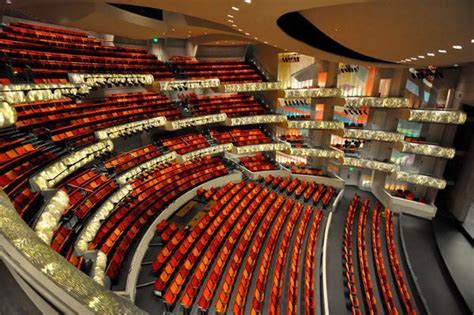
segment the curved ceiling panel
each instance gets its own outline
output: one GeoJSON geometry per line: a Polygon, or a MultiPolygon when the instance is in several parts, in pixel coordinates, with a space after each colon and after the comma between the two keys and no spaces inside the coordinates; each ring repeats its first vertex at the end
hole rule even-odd
{"type": "Polygon", "coordinates": [[[342,45],[324,33],[309,21],[301,14],[298,12],[291,12],[280,17],[277,21],[278,26],[288,35],[315,48],[334,54],[349,58],[368,62],[389,63],[388,61],[383,60],[362,54],[342,45]]]}
{"type": "Polygon", "coordinates": [[[449,65],[474,61],[474,0],[458,0],[454,1],[438,0],[422,1],[400,0],[398,1],[376,1],[328,6],[303,10],[299,11],[309,22],[321,31],[342,45],[365,55],[394,62],[404,60],[406,64],[415,65],[449,65]]]}

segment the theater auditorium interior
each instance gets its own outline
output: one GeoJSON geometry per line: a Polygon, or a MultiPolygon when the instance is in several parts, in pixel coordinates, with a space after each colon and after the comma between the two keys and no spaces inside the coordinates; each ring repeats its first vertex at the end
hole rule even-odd
{"type": "Polygon", "coordinates": [[[474,314],[474,1],[345,0],[0,0],[0,314],[322,314],[403,314],[449,315],[474,314]]]}

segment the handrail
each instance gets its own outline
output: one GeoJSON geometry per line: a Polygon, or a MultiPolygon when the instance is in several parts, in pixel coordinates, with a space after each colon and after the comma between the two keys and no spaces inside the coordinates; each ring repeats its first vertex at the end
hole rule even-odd
{"type": "Polygon", "coordinates": [[[323,298],[324,312],[322,312],[326,315],[329,315],[328,288],[327,290],[327,246],[328,236],[332,220],[332,212],[330,212],[327,220],[324,235],[323,247],[322,260],[322,276],[323,294],[323,298]]]}
{"type": "Polygon", "coordinates": [[[11,266],[37,291],[64,313],[77,314],[147,314],[145,312],[125,299],[98,285],[90,278],[76,268],[42,241],[38,237],[19,216],[5,193],[0,190],[0,257],[11,266]]]}

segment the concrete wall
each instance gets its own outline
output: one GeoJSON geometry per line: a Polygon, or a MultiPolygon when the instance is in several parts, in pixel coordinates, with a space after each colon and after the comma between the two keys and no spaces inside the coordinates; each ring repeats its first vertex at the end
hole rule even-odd
{"type": "Polygon", "coordinates": [[[251,47],[249,53],[251,53],[253,58],[257,60],[263,67],[271,76],[271,77],[276,79],[278,75],[278,54],[282,50],[266,45],[259,44],[251,47]]]}

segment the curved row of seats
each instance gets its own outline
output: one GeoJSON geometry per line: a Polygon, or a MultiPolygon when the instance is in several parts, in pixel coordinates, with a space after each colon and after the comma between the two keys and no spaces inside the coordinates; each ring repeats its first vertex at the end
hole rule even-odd
{"type": "Polygon", "coordinates": [[[252,156],[243,157],[239,158],[239,160],[242,165],[249,170],[253,172],[262,171],[275,170],[277,169],[274,163],[270,160],[263,154],[259,152],[252,156]]]}
{"type": "Polygon", "coordinates": [[[370,273],[369,261],[366,240],[366,226],[368,214],[370,203],[367,198],[363,203],[360,210],[358,223],[357,228],[357,253],[359,270],[359,274],[361,279],[364,292],[365,303],[367,310],[370,314],[378,314],[379,311],[377,307],[377,303],[375,295],[372,281],[370,273]]]}
{"type": "Polygon", "coordinates": [[[131,197],[108,217],[102,224],[94,239],[89,245],[89,249],[99,249],[108,256],[107,274],[113,281],[117,278],[121,265],[138,233],[170,202],[193,187],[212,179],[227,174],[227,169],[219,158],[204,157],[198,160],[193,160],[181,164],[173,163],[163,166],[131,183],[133,190],[131,197]]]}
{"type": "Polygon", "coordinates": [[[257,115],[261,115],[267,112],[266,108],[253,97],[253,96],[241,94],[221,94],[214,96],[208,96],[192,97],[188,99],[188,103],[195,116],[225,113],[229,117],[235,117],[257,115]]]}
{"type": "Polygon", "coordinates": [[[362,314],[358,297],[357,292],[355,272],[354,266],[352,245],[353,241],[353,226],[357,209],[360,201],[360,197],[355,194],[349,206],[348,211],[346,217],[344,229],[343,244],[344,272],[346,284],[348,288],[348,292],[349,298],[351,304],[351,308],[352,314],[356,315],[362,314]]]}
{"type": "Polygon", "coordinates": [[[387,209],[385,211],[385,218],[386,244],[388,251],[391,269],[396,283],[398,292],[401,299],[403,301],[403,305],[407,314],[413,315],[417,313],[413,302],[408,289],[406,281],[401,268],[397,252],[397,247],[395,241],[394,234],[393,213],[387,209]]]}
{"type": "Polygon", "coordinates": [[[139,164],[160,156],[162,153],[154,144],[150,144],[136,149],[131,151],[122,153],[105,161],[104,162],[104,166],[109,170],[113,170],[119,173],[124,172],[139,164]]]}
{"type": "Polygon", "coordinates": [[[325,174],[323,170],[311,167],[304,165],[290,165],[289,167],[291,172],[294,174],[308,175],[315,176],[325,176],[325,174]]]}
{"type": "Polygon", "coordinates": [[[165,116],[169,121],[182,118],[180,111],[175,104],[162,94],[155,92],[146,92],[142,93],[130,93],[114,94],[103,100],[94,101],[78,102],[71,99],[15,104],[14,106],[18,114],[18,119],[16,126],[20,129],[28,130],[38,135],[45,134],[49,135],[54,142],[73,142],[77,145],[87,144],[95,140],[93,133],[98,130],[134,121],[142,120],[159,116],[165,116]]]}
{"type": "Polygon", "coordinates": [[[237,128],[221,128],[211,129],[210,134],[219,144],[232,143],[237,146],[241,146],[259,144],[271,143],[272,140],[265,132],[258,128],[237,128]]]}
{"type": "MultiPolygon", "coordinates": [[[[320,210],[316,211],[311,204],[304,204],[294,199],[297,190],[301,193],[311,184],[295,179],[268,176],[256,182],[229,183],[218,190],[213,190],[209,197],[214,204],[193,229],[183,228],[176,229],[172,237],[168,239],[152,264],[153,271],[157,274],[154,290],[156,295],[162,298],[166,309],[170,311],[179,306],[189,313],[195,307],[202,312],[207,312],[214,308],[220,315],[229,311],[238,314],[244,314],[247,306],[254,313],[262,313],[265,301],[274,307],[280,307],[283,291],[283,282],[293,283],[286,288],[288,296],[292,296],[288,308],[296,313],[299,307],[314,309],[316,298],[314,294],[316,242],[322,214],[320,210]],[[305,296],[305,306],[298,306],[300,287],[310,296],[305,296]],[[266,287],[273,287],[271,295],[265,298],[266,287]],[[277,264],[272,275],[269,266],[273,260],[277,264]],[[291,259],[287,265],[285,256],[289,253],[291,259]],[[278,240],[281,234],[285,235],[279,245],[278,240]],[[304,245],[306,239],[309,246],[304,245]]],[[[204,196],[206,192],[201,190],[199,194],[204,196]]],[[[159,223],[164,226],[168,223],[159,223]]]]}
{"type": "Polygon", "coordinates": [[[102,45],[97,39],[89,37],[84,32],[71,32],[60,28],[48,27],[26,23],[12,23],[8,25],[3,25],[0,34],[0,49],[2,62],[10,64],[14,71],[23,72],[28,68],[36,78],[54,78],[67,79],[67,73],[77,72],[94,73],[100,72],[111,73],[150,73],[160,80],[169,80],[173,79],[172,71],[153,55],[149,54],[144,49],[137,49],[102,45]]]}
{"type": "Polygon", "coordinates": [[[394,300],[391,290],[390,284],[388,280],[387,270],[386,270],[383,256],[382,251],[380,227],[381,215],[383,208],[377,203],[376,203],[373,210],[371,225],[372,226],[371,233],[372,245],[375,265],[379,286],[381,289],[386,309],[390,314],[398,314],[394,300]]]}
{"type": "Polygon", "coordinates": [[[39,139],[35,136],[22,133],[15,133],[9,135],[7,139],[2,139],[0,146],[0,184],[1,188],[8,196],[12,202],[15,208],[26,222],[31,222],[35,217],[36,212],[41,206],[42,198],[40,194],[32,192],[29,185],[29,178],[36,172],[47,165],[50,161],[58,158],[64,151],[50,143],[39,139]]]}
{"type": "Polygon", "coordinates": [[[102,202],[118,188],[118,184],[111,178],[104,174],[91,169],[87,169],[72,178],[60,184],[59,188],[67,192],[70,200],[69,206],[64,212],[61,218],[60,223],[53,236],[51,247],[56,251],[68,259],[71,257],[76,239],[82,229],[84,224],[102,202]]]}
{"type": "Polygon", "coordinates": [[[375,296],[376,289],[380,291],[384,310],[390,314],[398,314],[403,312],[396,305],[391,283],[395,283],[398,291],[398,295],[404,306],[403,313],[412,314],[417,314],[399,263],[393,231],[392,213],[386,208],[385,213],[385,226],[386,248],[382,249],[381,220],[383,209],[379,203],[375,204],[371,218],[371,243],[366,240],[366,225],[370,209],[369,199],[360,204],[360,196],[354,195],[347,212],[344,231],[343,244],[344,272],[352,314],[364,314],[363,306],[358,302],[361,296],[364,303],[366,313],[377,314],[384,311],[379,309],[375,296]],[[352,236],[355,222],[357,220],[357,254],[358,270],[354,267],[353,248],[354,241],[352,236]],[[374,261],[377,280],[371,278],[369,263],[374,261]],[[391,274],[385,263],[384,255],[388,256],[390,264],[391,274]],[[360,279],[363,292],[357,292],[357,280],[360,279]],[[369,245],[372,245],[373,260],[368,257],[369,245]]]}
{"type": "Polygon", "coordinates": [[[160,140],[162,145],[171,151],[175,151],[179,154],[184,154],[193,151],[208,147],[211,145],[206,138],[202,133],[192,132],[181,136],[166,136],[160,140]]]}
{"type": "Polygon", "coordinates": [[[256,68],[253,68],[251,65],[244,61],[236,60],[199,60],[187,58],[183,59],[174,58],[172,61],[172,66],[178,71],[184,74],[189,79],[193,79],[198,80],[202,79],[219,78],[222,83],[233,83],[256,82],[262,82],[263,78],[256,68]]]}

